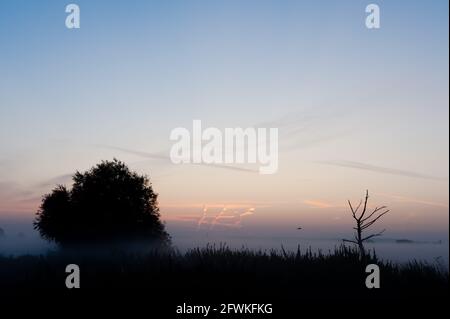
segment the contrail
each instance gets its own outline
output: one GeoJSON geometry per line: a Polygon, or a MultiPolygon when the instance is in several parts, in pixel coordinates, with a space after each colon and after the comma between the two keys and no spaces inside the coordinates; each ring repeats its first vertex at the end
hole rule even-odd
{"type": "Polygon", "coordinates": [[[340,160],[342,161],[316,161],[316,163],[335,166],[350,168],[369,171],[400,176],[432,180],[441,181],[447,181],[449,178],[442,178],[410,171],[398,169],[383,167],[359,162],[340,160]]]}
{"type": "Polygon", "coordinates": [[[119,147],[107,145],[95,144],[95,146],[99,147],[104,148],[121,151],[121,152],[128,153],[136,155],[147,158],[163,160],[169,160],[171,159],[167,156],[162,154],[162,152],[158,153],[153,153],[140,151],[119,147]]]}
{"type": "MultiPolygon", "coordinates": [[[[111,149],[120,151],[126,153],[128,153],[136,155],[147,158],[161,160],[171,162],[170,157],[162,153],[164,152],[155,153],[133,150],[125,148],[107,145],[96,144],[95,146],[103,148],[111,149]]],[[[218,164],[192,163],[187,163],[193,165],[197,165],[209,167],[225,169],[244,172],[259,173],[259,171],[257,170],[247,168],[231,166],[227,165],[218,164]]]]}

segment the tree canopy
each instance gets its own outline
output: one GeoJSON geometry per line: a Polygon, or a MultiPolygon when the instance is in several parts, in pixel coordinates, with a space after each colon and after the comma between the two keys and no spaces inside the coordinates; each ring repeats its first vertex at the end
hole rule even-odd
{"type": "Polygon", "coordinates": [[[77,171],[73,176],[73,184],[71,189],[59,184],[50,194],[44,195],[34,223],[34,226],[45,239],[62,244],[76,244],[92,242],[108,242],[118,240],[154,240],[166,244],[170,243],[170,237],[160,219],[159,209],[157,205],[157,197],[147,176],[132,172],[124,163],[115,159],[111,161],[104,161],[83,173],[77,171]]]}

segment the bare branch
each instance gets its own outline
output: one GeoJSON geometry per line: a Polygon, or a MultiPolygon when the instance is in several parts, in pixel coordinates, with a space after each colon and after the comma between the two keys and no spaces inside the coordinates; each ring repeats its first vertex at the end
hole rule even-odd
{"type": "Polygon", "coordinates": [[[348,242],[356,244],[359,244],[355,241],[346,239],[342,239],[344,243],[345,242],[348,242]]]}
{"type": "Polygon", "coordinates": [[[354,219],[358,219],[356,217],[356,213],[354,209],[353,208],[353,207],[349,199],[348,202],[349,205],[354,219]]]}
{"type": "Polygon", "coordinates": [[[366,212],[367,208],[368,198],[369,200],[369,195],[368,190],[366,190],[366,194],[365,198],[363,211],[360,217],[359,218],[360,221],[364,216],[366,212]]]}
{"type": "Polygon", "coordinates": [[[362,201],[361,199],[358,205],[355,210],[355,213],[358,211],[361,206],[362,202],[362,201]]]}
{"type": "Polygon", "coordinates": [[[386,230],[387,229],[383,229],[381,232],[374,234],[373,234],[362,239],[362,241],[365,241],[374,237],[377,237],[382,235],[386,230]]]}
{"type": "Polygon", "coordinates": [[[380,218],[384,215],[388,213],[389,211],[390,213],[390,210],[386,210],[386,211],[377,216],[376,218],[369,222],[361,226],[361,230],[363,230],[371,226],[372,225],[380,218]]]}
{"type": "Polygon", "coordinates": [[[362,222],[363,222],[369,219],[376,213],[379,211],[387,208],[386,206],[382,206],[380,207],[376,207],[372,213],[367,217],[363,219],[362,218],[362,222]]]}
{"type": "Polygon", "coordinates": [[[359,219],[356,215],[356,214],[360,208],[362,203],[362,201],[361,199],[357,207],[355,208],[357,209],[354,209],[349,199],[348,202],[348,203],[352,212],[353,217],[355,220],[359,220],[359,219]]]}

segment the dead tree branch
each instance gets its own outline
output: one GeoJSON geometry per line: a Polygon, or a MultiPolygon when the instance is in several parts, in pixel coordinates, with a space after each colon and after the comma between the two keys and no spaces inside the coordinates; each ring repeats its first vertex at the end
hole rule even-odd
{"type": "Polygon", "coordinates": [[[377,207],[370,213],[366,216],[368,208],[369,193],[366,189],[366,194],[364,199],[364,204],[361,213],[359,213],[363,200],[361,200],[355,209],[349,199],[348,202],[352,215],[352,216],[355,221],[356,225],[353,229],[355,230],[355,240],[342,239],[346,242],[352,243],[358,245],[360,253],[361,258],[364,258],[366,254],[364,246],[364,242],[372,238],[380,236],[384,233],[385,229],[383,231],[369,235],[364,237],[362,232],[367,229],[376,223],[379,219],[390,211],[386,206],[377,207]]]}

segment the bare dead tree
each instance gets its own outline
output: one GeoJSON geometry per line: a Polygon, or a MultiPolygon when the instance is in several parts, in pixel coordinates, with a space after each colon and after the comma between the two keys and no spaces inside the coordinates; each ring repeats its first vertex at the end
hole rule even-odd
{"type": "Polygon", "coordinates": [[[356,244],[359,248],[360,256],[362,260],[366,255],[364,246],[364,242],[372,238],[380,236],[385,232],[385,229],[377,233],[374,233],[367,236],[363,236],[363,232],[376,223],[381,217],[389,212],[386,206],[377,207],[371,212],[367,214],[367,206],[369,197],[369,193],[367,189],[361,214],[357,212],[360,210],[360,209],[363,202],[362,199],[355,209],[349,200],[348,202],[352,213],[352,216],[356,223],[356,227],[352,227],[355,231],[354,240],[343,239],[344,242],[348,242],[356,244]]]}

